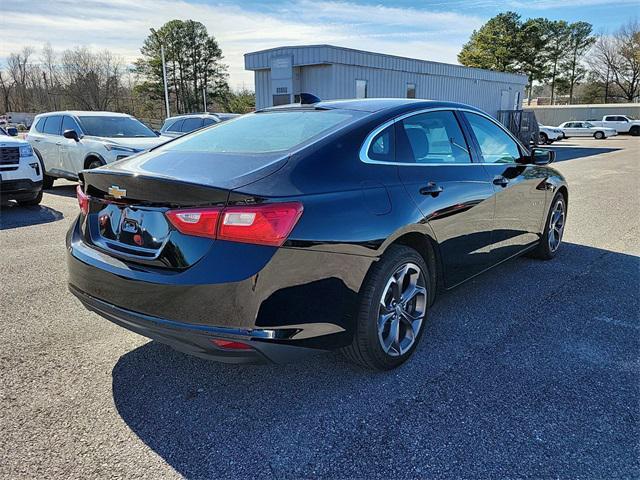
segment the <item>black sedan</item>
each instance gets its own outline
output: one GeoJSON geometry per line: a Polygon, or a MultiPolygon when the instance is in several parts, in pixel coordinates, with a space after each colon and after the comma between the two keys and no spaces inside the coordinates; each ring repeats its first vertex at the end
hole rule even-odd
{"type": "Polygon", "coordinates": [[[470,106],[445,102],[396,99],[328,101],[266,109],[204,129],[132,157],[98,169],[83,172],[77,192],[81,212],[68,233],[69,288],[87,308],[124,327],[188,353],[226,362],[284,361],[304,352],[339,349],[355,362],[378,370],[401,365],[416,349],[437,291],[449,289],[508,259],[525,254],[551,260],[559,249],[567,215],[568,191],[564,177],[547,165],[554,160],[552,151],[525,148],[493,118],[470,106]]]}

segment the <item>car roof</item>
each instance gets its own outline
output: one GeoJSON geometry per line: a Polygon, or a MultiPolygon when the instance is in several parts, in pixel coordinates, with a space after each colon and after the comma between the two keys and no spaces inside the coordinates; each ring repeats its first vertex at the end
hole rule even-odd
{"type": "Polygon", "coordinates": [[[434,100],[395,98],[373,98],[369,99],[329,100],[320,102],[313,104],[292,104],[266,108],[258,111],[275,111],[287,109],[336,109],[353,110],[372,113],[388,110],[410,110],[418,108],[444,108],[467,109],[482,112],[477,108],[463,103],[434,100]]]}
{"type": "Polygon", "coordinates": [[[167,121],[186,118],[215,118],[219,116],[217,114],[209,113],[193,113],[191,114],[183,114],[169,117],[165,119],[165,123],[167,121]]]}
{"type": "Polygon", "coordinates": [[[68,115],[80,117],[87,116],[100,116],[123,117],[131,117],[131,115],[116,112],[100,111],[87,111],[70,110],[66,111],[62,111],[48,112],[41,114],[37,115],[37,117],[43,117],[57,115],[68,115]]]}

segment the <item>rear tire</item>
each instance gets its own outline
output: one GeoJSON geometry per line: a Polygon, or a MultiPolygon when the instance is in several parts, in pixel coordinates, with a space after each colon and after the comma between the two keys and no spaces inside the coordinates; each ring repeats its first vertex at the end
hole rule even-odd
{"type": "Polygon", "coordinates": [[[539,244],[536,249],[531,252],[532,257],[544,260],[549,260],[555,257],[561,245],[562,238],[566,221],[567,210],[565,197],[562,193],[558,192],[554,197],[546,219],[545,228],[539,244]]]}
{"type": "Polygon", "coordinates": [[[539,135],[539,143],[545,145],[549,143],[549,139],[546,133],[540,132],[539,135]]]}
{"type": "Polygon", "coordinates": [[[640,127],[636,126],[634,126],[630,129],[629,133],[633,136],[640,136],[640,127]]]}
{"type": "Polygon", "coordinates": [[[55,179],[55,178],[50,176],[46,174],[44,174],[43,177],[43,189],[51,189],[53,186],[55,179]]]}
{"type": "Polygon", "coordinates": [[[429,305],[433,299],[434,291],[428,266],[421,255],[415,250],[409,247],[400,245],[392,245],[377,263],[373,265],[364,282],[360,294],[359,307],[352,344],[342,349],[343,354],[351,361],[370,369],[385,370],[396,368],[407,360],[413,353],[418,344],[424,330],[429,305]]]}
{"type": "Polygon", "coordinates": [[[17,201],[18,205],[23,206],[33,206],[38,205],[41,203],[43,196],[43,192],[41,189],[36,196],[32,199],[28,200],[23,200],[17,201]]]}
{"type": "Polygon", "coordinates": [[[605,136],[603,132],[599,131],[598,131],[594,133],[594,138],[600,140],[605,139],[605,136]]]}

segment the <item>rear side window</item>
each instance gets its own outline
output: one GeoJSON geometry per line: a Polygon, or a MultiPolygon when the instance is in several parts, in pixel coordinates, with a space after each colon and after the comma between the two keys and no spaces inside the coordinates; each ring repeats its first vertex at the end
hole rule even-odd
{"type": "Polygon", "coordinates": [[[160,150],[218,153],[267,153],[289,150],[336,129],[363,115],[361,112],[337,110],[311,110],[297,111],[287,110],[285,111],[271,111],[245,115],[236,119],[232,122],[223,122],[215,128],[203,130],[169,143],[157,149],[160,150]]]}
{"type": "Polygon", "coordinates": [[[395,160],[395,151],[394,140],[395,134],[393,124],[384,129],[375,136],[370,143],[367,155],[369,159],[378,161],[391,162],[395,160]]]}
{"type": "Polygon", "coordinates": [[[466,141],[453,111],[437,111],[419,114],[406,118],[396,123],[397,129],[396,136],[398,140],[397,160],[404,163],[470,163],[471,159],[466,141]]]}
{"type": "Polygon", "coordinates": [[[166,131],[175,132],[181,132],[181,127],[184,121],[185,120],[180,119],[180,120],[175,121],[169,125],[166,129],[166,131]]]}
{"type": "Polygon", "coordinates": [[[205,118],[203,121],[203,126],[207,126],[212,125],[216,123],[218,123],[212,118],[205,118]]]}
{"type": "Polygon", "coordinates": [[[35,131],[39,133],[43,133],[43,130],[47,117],[43,117],[38,120],[33,127],[35,131]]]}
{"type": "Polygon", "coordinates": [[[201,127],[202,125],[202,120],[199,118],[189,118],[184,120],[183,125],[182,123],[181,131],[187,133],[197,129],[201,127]]]}
{"type": "Polygon", "coordinates": [[[61,126],[62,122],[62,116],[57,116],[53,116],[47,117],[47,120],[43,128],[43,132],[42,133],[54,135],[60,135],[61,126]]]}
{"type": "Polygon", "coordinates": [[[499,126],[485,117],[476,114],[465,112],[466,117],[478,142],[484,162],[491,163],[515,163],[521,156],[519,148],[516,142],[499,126]]]}

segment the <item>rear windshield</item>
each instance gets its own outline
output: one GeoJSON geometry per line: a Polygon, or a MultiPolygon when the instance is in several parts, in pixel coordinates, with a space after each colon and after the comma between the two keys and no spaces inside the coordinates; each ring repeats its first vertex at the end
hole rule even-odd
{"type": "Polygon", "coordinates": [[[136,119],[130,117],[110,116],[81,116],[79,119],[83,131],[90,136],[122,138],[145,137],[156,137],[156,133],[136,119]]]}
{"type": "Polygon", "coordinates": [[[265,112],[245,115],[229,121],[220,123],[215,126],[176,140],[157,149],[161,150],[218,153],[266,153],[290,150],[311,140],[349,123],[361,114],[357,112],[324,110],[313,110],[309,111],[287,111],[265,112]]]}

